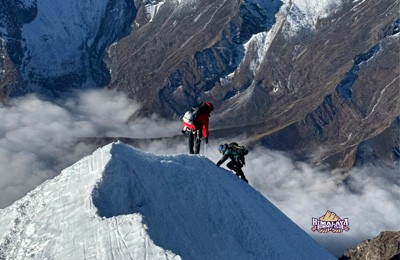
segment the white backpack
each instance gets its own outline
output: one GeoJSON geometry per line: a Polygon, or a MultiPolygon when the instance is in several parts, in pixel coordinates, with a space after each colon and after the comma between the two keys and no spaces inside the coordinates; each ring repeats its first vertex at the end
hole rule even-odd
{"type": "Polygon", "coordinates": [[[188,111],[183,115],[182,119],[184,122],[190,124],[194,124],[193,119],[193,113],[192,111],[188,111]]]}

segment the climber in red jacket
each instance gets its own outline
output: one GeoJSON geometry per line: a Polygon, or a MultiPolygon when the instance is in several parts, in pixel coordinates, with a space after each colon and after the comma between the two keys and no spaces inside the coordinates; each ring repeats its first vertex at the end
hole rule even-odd
{"type": "Polygon", "coordinates": [[[200,150],[201,138],[204,137],[205,143],[208,143],[209,132],[208,130],[210,113],[212,112],[214,108],[212,103],[208,102],[202,102],[196,106],[192,107],[190,111],[186,112],[183,118],[183,129],[182,131],[184,134],[189,133],[189,152],[192,154],[199,154],[200,150]]]}

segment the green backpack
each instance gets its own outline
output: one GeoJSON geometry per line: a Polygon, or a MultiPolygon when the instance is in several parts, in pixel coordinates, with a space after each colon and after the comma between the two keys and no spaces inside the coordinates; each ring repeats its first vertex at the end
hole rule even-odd
{"type": "Polygon", "coordinates": [[[233,142],[231,143],[230,143],[228,147],[234,151],[239,155],[244,157],[244,156],[248,154],[249,150],[242,145],[237,144],[239,143],[233,142]]]}
{"type": "Polygon", "coordinates": [[[249,151],[244,146],[240,145],[236,144],[238,143],[232,142],[234,143],[230,143],[228,147],[232,152],[234,155],[235,160],[240,163],[244,165],[245,165],[245,155],[247,155],[249,151]]]}

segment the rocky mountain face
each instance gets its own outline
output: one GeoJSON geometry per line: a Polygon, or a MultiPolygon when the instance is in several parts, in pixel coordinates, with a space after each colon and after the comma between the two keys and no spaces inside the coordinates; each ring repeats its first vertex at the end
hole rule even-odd
{"type": "Polygon", "coordinates": [[[399,159],[400,142],[399,47],[400,16],[398,12],[400,5],[398,0],[369,1],[353,0],[334,1],[272,0],[211,1],[165,0],[105,0],[94,2],[70,1],[69,5],[61,1],[32,1],[25,0],[7,4],[13,10],[19,8],[30,15],[12,15],[2,20],[0,32],[5,40],[7,51],[21,79],[14,87],[12,95],[32,91],[57,93],[71,87],[106,86],[124,92],[144,106],[138,115],[132,115],[132,119],[155,113],[167,118],[175,119],[196,102],[206,100],[213,102],[216,108],[211,119],[214,137],[232,138],[239,134],[246,137],[241,141],[249,145],[261,143],[270,148],[290,151],[299,157],[318,163],[328,163],[335,167],[347,169],[372,157],[378,160],[394,161],[399,159]],[[59,15],[50,15],[57,5],[62,7],[59,15]]]}
{"type": "Polygon", "coordinates": [[[400,232],[390,231],[381,232],[381,234],[375,238],[363,241],[358,245],[355,248],[346,250],[344,254],[340,259],[341,260],[360,259],[380,260],[382,259],[395,260],[400,258],[400,232]]]}
{"type": "Polygon", "coordinates": [[[10,94],[16,96],[27,93],[34,92],[50,96],[59,95],[72,88],[90,87],[108,84],[110,80],[109,73],[103,60],[105,50],[114,42],[128,33],[136,12],[134,4],[128,0],[73,1],[46,1],[26,0],[10,1],[6,0],[2,2],[0,9],[0,36],[5,43],[8,55],[18,72],[19,78],[10,94]]]}
{"type": "Polygon", "coordinates": [[[6,47],[5,42],[4,40],[0,39],[0,58],[1,56],[0,63],[0,101],[4,101],[8,98],[8,94],[11,92],[12,88],[16,82],[18,72],[16,70],[8,55],[6,47]]]}

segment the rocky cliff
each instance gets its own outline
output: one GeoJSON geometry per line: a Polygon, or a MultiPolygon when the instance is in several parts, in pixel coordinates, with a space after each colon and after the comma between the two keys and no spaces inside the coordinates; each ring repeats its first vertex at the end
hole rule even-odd
{"type": "MultiPolygon", "coordinates": [[[[217,106],[213,126],[221,135],[226,136],[228,132],[248,134],[245,142],[252,144],[261,142],[267,146],[275,149],[290,150],[300,157],[346,169],[354,165],[355,158],[362,153],[359,148],[361,144],[379,135],[395,124],[399,113],[399,33],[398,1],[356,1],[342,2],[341,6],[329,6],[327,18],[312,16],[313,6],[301,7],[302,1],[269,1],[262,4],[258,1],[223,2],[219,3],[201,1],[189,8],[166,1],[158,3],[158,12],[146,22],[137,24],[131,35],[125,38],[112,48],[111,54],[112,81],[110,86],[126,92],[141,102],[146,101],[142,112],[148,115],[156,111],[168,117],[181,113],[191,104],[204,99],[211,100],[217,106]],[[223,130],[227,128],[235,128],[236,132],[223,130]]],[[[398,138],[387,148],[391,151],[398,151],[399,143],[398,138]]],[[[397,156],[386,151],[380,157],[390,161],[397,156]]],[[[394,140],[396,133],[387,133],[387,137],[394,140]]]]}
{"type": "Polygon", "coordinates": [[[3,101],[7,100],[9,94],[12,90],[12,88],[16,82],[18,73],[10,59],[7,52],[6,45],[4,40],[0,39],[0,94],[0,101],[3,101]]]}
{"type": "Polygon", "coordinates": [[[400,232],[388,231],[384,232],[381,232],[380,235],[372,239],[367,240],[363,241],[353,249],[348,249],[340,259],[341,260],[360,260],[364,259],[375,260],[383,260],[381,259],[393,260],[400,259],[400,232]]]}

